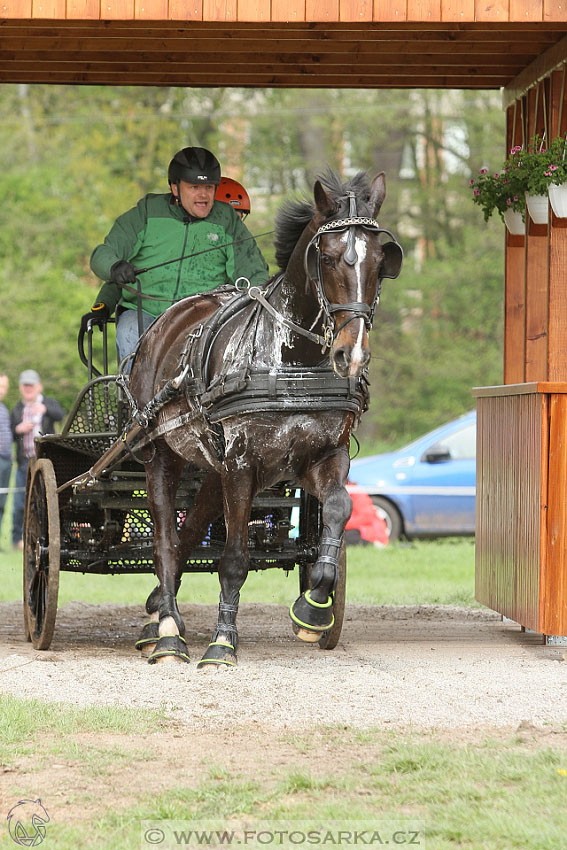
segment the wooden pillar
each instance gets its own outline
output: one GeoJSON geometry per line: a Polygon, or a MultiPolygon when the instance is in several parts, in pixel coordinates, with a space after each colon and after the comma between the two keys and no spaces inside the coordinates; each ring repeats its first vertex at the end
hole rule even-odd
{"type": "MultiPolygon", "coordinates": [[[[504,384],[510,384],[525,381],[567,381],[567,219],[558,219],[549,208],[549,222],[545,225],[535,225],[526,211],[526,236],[506,236],[505,279],[504,355],[504,384]]],[[[515,145],[526,146],[535,134],[546,137],[547,142],[558,135],[567,135],[567,72],[562,69],[552,73],[522,96],[507,111],[507,151],[515,145]]]]}
{"type": "MultiPolygon", "coordinates": [[[[535,224],[526,211],[526,321],[525,344],[525,381],[547,380],[548,336],[549,247],[548,224],[542,225],[535,224]]],[[[530,90],[527,97],[527,144],[536,136],[547,138],[546,120],[547,110],[545,81],[530,90]]]]}
{"type": "MultiPolygon", "coordinates": [[[[505,268],[504,338],[504,384],[520,383],[525,380],[525,237],[512,235],[506,231],[505,268]]],[[[515,106],[509,107],[507,111],[507,154],[515,144],[523,144],[521,116],[522,118],[521,105],[518,101],[515,106]]]]}
{"type": "MultiPolygon", "coordinates": [[[[548,380],[553,381],[567,381],[567,219],[557,218],[551,211],[549,266],[549,295],[548,362],[548,380]]],[[[551,103],[550,130],[552,139],[559,135],[565,136],[567,130],[567,104],[565,99],[567,88],[567,71],[565,67],[560,71],[554,72],[551,78],[551,103]]]]}

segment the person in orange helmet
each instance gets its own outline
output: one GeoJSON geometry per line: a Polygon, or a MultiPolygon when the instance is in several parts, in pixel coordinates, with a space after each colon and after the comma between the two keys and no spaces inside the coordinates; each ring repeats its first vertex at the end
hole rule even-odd
{"type": "Polygon", "coordinates": [[[235,211],[243,221],[251,211],[250,198],[245,188],[237,181],[231,178],[225,177],[221,177],[215,196],[215,200],[227,203],[232,206],[235,211]]]}

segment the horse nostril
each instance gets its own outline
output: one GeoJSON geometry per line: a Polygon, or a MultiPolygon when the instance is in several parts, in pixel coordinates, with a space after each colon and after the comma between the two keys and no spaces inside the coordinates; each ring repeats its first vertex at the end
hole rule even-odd
{"type": "Polygon", "coordinates": [[[341,348],[334,352],[334,362],[336,370],[341,374],[345,374],[348,370],[349,362],[347,355],[347,351],[345,348],[341,348]]]}

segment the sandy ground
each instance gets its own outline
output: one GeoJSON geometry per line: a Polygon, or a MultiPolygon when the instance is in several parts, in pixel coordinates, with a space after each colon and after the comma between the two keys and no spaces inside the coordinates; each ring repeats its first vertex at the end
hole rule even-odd
{"type": "Polygon", "coordinates": [[[243,725],[301,730],[331,723],[366,728],[382,724],[421,728],[511,727],[522,723],[537,727],[567,722],[567,665],[565,648],[543,646],[541,636],[522,632],[520,627],[487,610],[429,606],[404,607],[347,605],[341,640],[335,650],[325,651],[294,638],[285,606],[247,604],[239,612],[239,669],[204,673],[195,668],[208,642],[216,616],[216,606],[182,605],[191,664],[149,665],[133,647],[145,618],[140,606],[87,605],[76,601],[59,609],[55,634],[50,650],[37,652],[24,640],[21,603],[0,603],[0,692],[79,705],[113,705],[163,709],[186,728],[213,729],[228,711],[243,725]]]}

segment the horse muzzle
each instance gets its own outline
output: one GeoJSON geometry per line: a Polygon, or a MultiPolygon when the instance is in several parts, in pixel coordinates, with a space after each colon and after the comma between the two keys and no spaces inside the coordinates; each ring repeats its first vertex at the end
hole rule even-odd
{"type": "Polygon", "coordinates": [[[330,352],[330,358],[334,371],[341,377],[359,377],[367,366],[371,356],[367,329],[363,321],[351,324],[340,332],[336,338],[330,352]]]}

